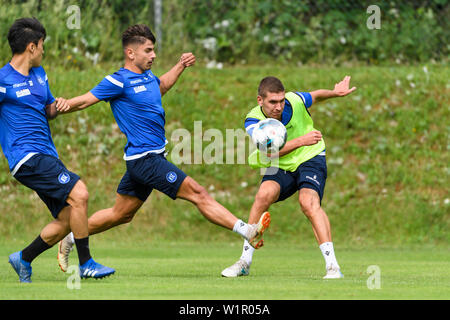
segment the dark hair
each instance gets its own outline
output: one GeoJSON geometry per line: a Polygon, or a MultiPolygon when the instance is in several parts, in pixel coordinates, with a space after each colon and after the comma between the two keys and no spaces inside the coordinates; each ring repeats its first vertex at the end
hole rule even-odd
{"type": "Polygon", "coordinates": [[[37,19],[33,17],[34,18],[21,18],[16,20],[10,28],[7,36],[10,47],[13,55],[23,53],[28,45],[28,44],[33,43],[37,45],[40,39],[46,39],[46,31],[42,24],[37,19]]]}
{"type": "Polygon", "coordinates": [[[285,91],[285,89],[282,83],[278,78],[271,76],[263,78],[259,84],[258,91],[258,95],[265,97],[267,93],[268,92],[277,93],[285,91]]]}
{"type": "Polygon", "coordinates": [[[156,39],[154,35],[151,31],[149,27],[143,24],[139,24],[128,27],[123,33],[122,36],[122,43],[124,48],[128,45],[133,43],[137,43],[144,44],[147,39],[151,41],[152,41],[154,45],[156,43],[156,39]]]}

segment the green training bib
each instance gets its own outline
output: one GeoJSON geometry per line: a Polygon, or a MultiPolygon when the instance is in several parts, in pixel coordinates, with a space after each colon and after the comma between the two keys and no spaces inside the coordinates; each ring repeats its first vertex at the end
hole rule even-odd
{"type": "MultiPolygon", "coordinates": [[[[249,165],[253,168],[258,168],[277,167],[283,170],[292,172],[296,170],[300,164],[314,157],[320,153],[325,149],[325,144],[323,138],[318,143],[310,146],[305,146],[298,148],[291,152],[279,158],[271,159],[257,149],[249,155],[248,159],[249,165]]],[[[291,104],[293,113],[289,122],[285,125],[287,132],[287,141],[304,135],[314,130],[313,121],[302,99],[298,95],[293,92],[288,92],[285,97],[291,104]]],[[[263,120],[267,118],[262,111],[261,107],[257,106],[248,113],[246,118],[254,118],[259,120],[263,120]]]]}

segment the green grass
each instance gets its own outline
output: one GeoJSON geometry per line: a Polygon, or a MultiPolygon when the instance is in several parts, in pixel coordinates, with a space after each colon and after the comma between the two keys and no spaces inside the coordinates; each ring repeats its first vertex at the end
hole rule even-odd
{"type": "MultiPolygon", "coordinates": [[[[61,272],[56,262],[56,248],[50,249],[33,262],[33,284],[20,284],[13,270],[6,262],[6,257],[15,250],[20,250],[22,242],[4,243],[0,244],[0,254],[4,259],[0,272],[0,299],[102,299],[193,300],[311,300],[345,299],[349,300],[450,299],[450,252],[444,247],[364,248],[336,247],[336,255],[346,278],[338,280],[323,280],[324,263],[319,249],[315,247],[285,245],[281,242],[269,243],[255,254],[250,276],[232,279],[222,278],[220,274],[221,270],[235,261],[240,256],[241,244],[237,239],[228,243],[221,243],[141,242],[133,244],[126,240],[122,243],[118,241],[112,242],[92,238],[91,250],[98,261],[116,269],[116,274],[103,280],[82,280],[80,289],[68,289],[67,282],[69,275],[61,272]],[[381,289],[371,289],[367,285],[367,268],[374,264],[380,268],[381,289]]],[[[70,264],[77,264],[76,252],[70,258],[70,264]]]]}

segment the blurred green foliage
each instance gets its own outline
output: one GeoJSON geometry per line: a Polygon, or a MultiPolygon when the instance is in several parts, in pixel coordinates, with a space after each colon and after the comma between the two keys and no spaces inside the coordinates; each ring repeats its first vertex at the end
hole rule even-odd
{"type": "MultiPolygon", "coordinates": [[[[214,0],[163,0],[162,30],[163,35],[158,48],[168,54],[183,51],[192,51],[206,60],[230,63],[250,63],[273,60],[299,63],[331,63],[336,65],[354,61],[369,63],[395,62],[399,63],[420,62],[435,60],[446,60],[449,52],[449,0],[442,0],[397,2],[385,1],[377,4],[381,11],[381,29],[369,29],[366,23],[371,14],[366,11],[373,1],[321,0],[317,1],[279,0],[238,0],[234,1],[214,0]]],[[[35,16],[41,20],[47,29],[49,38],[46,43],[47,55],[64,65],[79,67],[103,61],[119,61],[122,56],[120,39],[122,31],[130,24],[145,23],[154,29],[154,16],[153,1],[137,0],[124,1],[118,0],[82,0],[75,2],[67,0],[30,0],[26,1],[0,0],[0,38],[5,39],[9,27],[15,19],[25,16],[35,16]],[[71,15],[67,10],[70,5],[77,5],[81,12],[81,29],[69,29],[66,24],[71,15]]],[[[0,60],[5,61],[10,55],[7,40],[0,43],[0,60]]]]}

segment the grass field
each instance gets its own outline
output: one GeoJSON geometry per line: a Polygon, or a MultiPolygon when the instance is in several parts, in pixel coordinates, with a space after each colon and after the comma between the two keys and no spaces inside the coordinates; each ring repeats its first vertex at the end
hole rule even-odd
{"type": "MultiPolygon", "coordinates": [[[[20,244],[1,244],[0,251],[3,262],[0,271],[0,299],[94,299],[199,300],[263,300],[344,299],[349,300],[450,299],[450,253],[446,247],[416,247],[392,249],[382,248],[337,248],[336,253],[346,278],[338,280],[323,280],[324,266],[320,252],[316,247],[282,246],[280,242],[273,244],[269,243],[255,254],[250,276],[231,279],[220,277],[221,270],[232,263],[240,256],[241,242],[203,244],[195,243],[163,243],[141,242],[135,245],[100,241],[97,246],[95,239],[91,248],[94,256],[100,263],[116,268],[116,275],[102,280],[82,280],[79,289],[69,289],[68,283],[75,284],[69,278],[72,274],[61,273],[56,260],[56,248],[50,249],[33,262],[33,284],[20,284],[16,275],[7,262],[7,255],[20,248],[20,244]],[[380,287],[369,289],[368,280],[371,274],[367,273],[369,266],[379,267],[380,287]]],[[[77,264],[77,255],[72,253],[70,264],[77,264]]]]}

